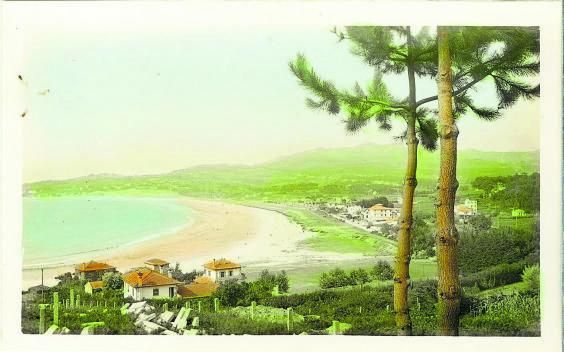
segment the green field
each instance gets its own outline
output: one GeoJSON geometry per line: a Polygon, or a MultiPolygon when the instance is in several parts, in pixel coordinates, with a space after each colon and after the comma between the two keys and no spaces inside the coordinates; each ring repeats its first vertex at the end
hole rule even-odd
{"type": "Polygon", "coordinates": [[[376,255],[383,256],[395,253],[396,244],[393,240],[361,230],[331,218],[323,216],[307,209],[287,208],[281,211],[293,221],[299,224],[306,230],[311,231],[317,234],[302,243],[309,248],[318,251],[345,253],[360,253],[366,255],[376,255]]]}
{"type": "MultiPolygon", "coordinates": [[[[378,260],[385,260],[389,262],[393,265],[393,257],[381,257],[383,258],[364,259],[353,261],[345,261],[337,264],[335,263],[320,265],[313,265],[310,267],[293,270],[287,270],[290,286],[290,292],[295,293],[315,290],[319,289],[319,280],[322,273],[327,272],[338,267],[346,271],[360,268],[371,270],[378,260]]],[[[428,259],[411,260],[410,269],[410,275],[413,280],[420,280],[436,278],[437,269],[437,265],[436,261],[428,259]]],[[[390,285],[393,281],[381,281],[375,280],[366,285],[369,286],[375,286],[390,285]]]]}

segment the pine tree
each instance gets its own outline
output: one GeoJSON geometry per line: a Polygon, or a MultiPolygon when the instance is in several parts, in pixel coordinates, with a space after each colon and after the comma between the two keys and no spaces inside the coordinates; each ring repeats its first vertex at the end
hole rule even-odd
{"type": "Polygon", "coordinates": [[[412,325],[409,313],[407,295],[410,284],[409,269],[411,254],[411,234],[413,219],[413,199],[416,186],[417,152],[419,142],[428,150],[436,149],[437,134],[436,123],[430,110],[417,107],[415,76],[434,76],[436,72],[436,52],[435,41],[425,28],[416,35],[412,35],[410,27],[347,27],[345,32],[333,31],[342,40],[346,39],[351,42],[354,54],[361,57],[366,63],[374,68],[376,73],[364,91],[357,82],[351,91],[339,89],[331,82],[319,77],[302,54],[289,64],[291,70],[305,88],[314,95],[316,99],[306,98],[306,105],[312,108],[325,110],[334,115],[344,110],[348,116],[344,121],[347,130],[353,132],[360,130],[372,120],[376,122],[381,129],[389,131],[392,127],[391,120],[395,118],[405,122],[406,130],[400,137],[407,142],[408,158],[404,181],[403,203],[401,211],[394,279],[394,307],[396,314],[396,323],[399,335],[411,335],[412,325]],[[384,74],[397,74],[407,72],[409,96],[401,100],[391,96],[382,79],[384,74]]]}
{"type": "Polygon", "coordinates": [[[522,78],[538,74],[539,70],[539,41],[538,30],[534,28],[482,28],[478,27],[452,28],[438,27],[438,88],[440,151],[440,172],[438,185],[437,210],[437,227],[436,238],[438,273],[438,326],[442,335],[458,335],[461,292],[459,277],[457,250],[458,236],[454,218],[454,205],[458,183],[456,178],[458,129],[454,119],[470,112],[484,120],[493,120],[500,116],[500,110],[512,106],[519,98],[532,99],[540,94],[540,86],[527,83],[522,78]],[[498,99],[498,107],[477,107],[470,95],[470,88],[488,78],[495,86],[498,99]]]}

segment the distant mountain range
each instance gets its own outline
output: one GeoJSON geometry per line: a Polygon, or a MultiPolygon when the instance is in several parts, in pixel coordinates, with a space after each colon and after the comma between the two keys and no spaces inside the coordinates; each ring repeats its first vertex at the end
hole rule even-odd
{"type": "MultiPolygon", "coordinates": [[[[269,201],[292,201],[296,200],[341,197],[357,198],[384,193],[397,193],[401,187],[406,161],[406,148],[402,145],[366,145],[357,147],[334,149],[320,149],[297,154],[254,166],[236,165],[207,165],[192,167],[158,175],[126,176],[111,174],[92,175],[67,180],[35,182],[24,186],[25,193],[40,196],[52,196],[85,194],[130,193],[138,194],[171,193],[198,196],[269,201]]],[[[495,176],[539,172],[539,152],[487,152],[472,150],[461,150],[458,156],[458,178],[463,191],[477,176],[495,176]]],[[[438,177],[439,154],[420,150],[418,156],[419,192],[431,191],[438,177]]]]}

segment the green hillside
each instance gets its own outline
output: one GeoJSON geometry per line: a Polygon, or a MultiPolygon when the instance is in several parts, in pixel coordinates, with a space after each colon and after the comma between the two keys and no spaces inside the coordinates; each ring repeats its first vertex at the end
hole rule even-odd
{"type": "MultiPolygon", "coordinates": [[[[175,194],[246,201],[281,202],[302,201],[306,199],[323,200],[345,197],[352,199],[366,197],[376,194],[396,195],[400,193],[407,150],[401,145],[368,145],[353,148],[335,149],[322,149],[306,152],[256,166],[221,165],[215,166],[201,166],[159,175],[133,176],[100,175],[60,181],[45,181],[24,185],[25,191],[32,191],[35,196],[50,196],[117,193],[138,194],[175,194]]],[[[468,150],[459,152],[458,175],[462,192],[469,189],[471,180],[479,176],[498,176],[539,171],[539,152],[484,152],[468,150]]],[[[421,150],[419,154],[418,195],[433,193],[438,173],[439,154],[421,150]]]]}

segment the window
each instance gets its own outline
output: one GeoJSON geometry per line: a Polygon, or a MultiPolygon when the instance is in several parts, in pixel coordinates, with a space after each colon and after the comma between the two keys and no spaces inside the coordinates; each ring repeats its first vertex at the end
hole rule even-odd
{"type": "Polygon", "coordinates": [[[207,272],[208,276],[211,276],[211,272],[208,270],[207,272]]]}
{"type": "Polygon", "coordinates": [[[221,270],[220,275],[222,278],[225,277],[225,273],[226,272],[222,271],[221,270]]]}
{"type": "Polygon", "coordinates": [[[172,297],[170,298],[174,297],[174,287],[169,287],[169,297],[172,297]]]}
{"type": "Polygon", "coordinates": [[[159,290],[160,289],[157,288],[153,289],[153,296],[159,296],[159,290]]]}
{"type": "Polygon", "coordinates": [[[233,276],[233,272],[231,269],[229,272],[229,276],[233,276]]]}

